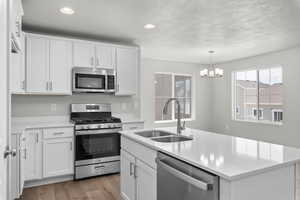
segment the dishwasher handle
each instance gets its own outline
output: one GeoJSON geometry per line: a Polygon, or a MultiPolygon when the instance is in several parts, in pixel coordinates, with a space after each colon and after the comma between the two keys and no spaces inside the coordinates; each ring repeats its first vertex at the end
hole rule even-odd
{"type": "Polygon", "coordinates": [[[156,159],[156,163],[160,166],[164,168],[164,169],[178,178],[179,178],[184,181],[192,185],[205,191],[213,190],[213,184],[207,183],[192,177],[170,166],[157,158],[156,159]]]}

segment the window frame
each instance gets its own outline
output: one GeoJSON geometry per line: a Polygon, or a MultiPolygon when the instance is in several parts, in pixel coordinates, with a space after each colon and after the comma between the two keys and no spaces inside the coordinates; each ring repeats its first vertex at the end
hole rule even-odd
{"type": "MultiPolygon", "coordinates": [[[[195,120],[195,95],[194,88],[195,90],[194,84],[195,86],[194,75],[192,74],[177,73],[171,72],[155,72],[154,75],[154,82],[155,80],[155,75],[158,74],[171,75],[172,79],[172,94],[171,98],[175,98],[175,76],[181,76],[190,77],[191,79],[191,117],[189,118],[181,118],[182,121],[191,121],[195,120]]],[[[170,123],[177,122],[177,120],[175,117],[175,103],[173,100],[171,103],[173,109],[172,110],[172,119],[170,120],[156,120],[155,117],[156,112],[155,114],[154,112],[154,123],[160,124],[161,123],[170,123]]],[[[156,96],[155,93],[155,86],[154,88],[154,109],[155,107],[156,96]]]]}
{"type": "MultiPolygon", "coordinates": [[[[236,109],[236,92],[237,94],[236,87],[236,73],[239,72],[256,71],[257,85],[256,83],[257,96],[256,103],[257,107],[255,109],[259,110],[260,109],[259,104],[259,91],[260,87],[259,86],[260,82],[259,75],[259,71],[262,70],[277,68],[281,68],[282,72],[282,84],[284,84],[284,74],[283,67],[280,65],[277,65],[273,66],[269,66],[252,68],[248,68],[240,70],[236,70],[232,71],[231,76],[231,97],[232,107],[231,116],[231,120],[239,122],[257,123],[262,124],[279,125],[279,126],[283,125],[284,119],[281,122],[273,121],[273,110],[272,113],[272,120],[269,121],[261,120],[262,118],[259,119],[259,115],[257,115],[257,118],[252,120],[246,119],[237,119],[236,109]]],[[[282,106],[282,113],[284,110],[284,101],[283,99],[282,106]]],[[[251,111],[251,117],[252,115],[253,111],[252,113],[251,111]]],[[[263,118],[263,113],[262,116],[263,118]]]]}

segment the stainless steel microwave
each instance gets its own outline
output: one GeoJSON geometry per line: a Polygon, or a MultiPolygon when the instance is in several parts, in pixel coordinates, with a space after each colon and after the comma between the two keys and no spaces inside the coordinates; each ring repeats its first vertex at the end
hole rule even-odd
{"type": "Polygon", "coordinates": [[[115,91],[115,82],[116,74],[115,70],[111,69],[96,68],[74,67],[72,71],[73,83],[73,87],[72,89],[74,93],[114,93],[115,91]]]}

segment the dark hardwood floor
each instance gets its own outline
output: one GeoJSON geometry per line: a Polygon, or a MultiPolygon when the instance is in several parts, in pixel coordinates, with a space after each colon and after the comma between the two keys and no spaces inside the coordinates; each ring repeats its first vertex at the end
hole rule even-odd
{"type": "Polygon", "coordinates": [[[60,183],[46,185],[37,187],[29,188],[25,189],[23,193],[23,199],[26,200],[120,200],[120,175],[112,175],[110,176],[106,176],[89,179],[78,181],[71,181],[60,183]]]}

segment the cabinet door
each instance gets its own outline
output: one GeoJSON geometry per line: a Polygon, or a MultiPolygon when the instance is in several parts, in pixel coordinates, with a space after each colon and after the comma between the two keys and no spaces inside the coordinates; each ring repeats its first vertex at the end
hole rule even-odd
{"type": "Polygon", "coordinates": [[[49,88],[51,93],[66,94],[71,94],[71,65],[72,47],[72,43],[69,41],[62,40],[56,39],[51,39],[50,42],[50,57],[49,61],[50,61],[49,65],[50,77],[50,86],[49,88]]]}
{"type": "Polygon", "coordinates": [[[73,172],[73,138],[61,138],[57,139],[52,139],[44,140],[43,151],[43,172],[44,178],[63,175],[72,174],[73,172]]]}
{"type": "Polygon", "coordinates": [[[103,68],[109,68],[114,69],[115,67],[115,48],[110,46],[98,45],[96,45],[96,67],[103,68]]]}
{"type": "Polygon", "coordinates": [[[26,134],[26,152],[25,171],[25,180],[32,180],[41,179],[42,177],[42,153],[41,155],[42,150],[41,135],[42,135],[40,130],[33,130],[31,131],[27,131],[26,134]]]}
{"type": "Polygon", "coordinates": [[[136,187],[135,183],[134,170],[135,162],[135,158],[131,155],[123,150],[121,150],[121,191],[121,195],[124,200],[135,200],[135,187],[136,187]]]}
{"type": "Polygon", "coordinates": [[[84,42],[73,42],[73,66],[76,67],[94,67],[95,65],[95,47],[92,43],[84,42]]]}
{"type": "Polygon", "coordinates": [[[26,51],[27,59],[26,65],[27,77],[27,90],[28,92],[37,93],[42,93],[47,92],[47,83],[49,79],[49,41],[45,38],[31,35],[27,37],[27,53],[26,51]]]}
{"type": "Polygon", "coordinates": [[[25,51],[24,46],[25,48],[25,35],[23,32],[21,35],[21,41],[22,51],[21,51],[17,53],[10,53],[10,89],[11,93],[16,94],[24,93],[25,91],[25,51]]]}
{"type": "Polygon", "coordinates": [[[156,171],[144,163],[138,160],[137,159],[136,166],[137,166],[136,171],[136,187],[137,185],[136,192],[137,200],[156,200],[156,193],[157,195],[156,189],[157,185],[156,184],[156,171]]]}
{"type": "Polygon", "coordinates": [[[116,95],[135,95],[137,92],[138,68],[138,60],[139,55],[138,54],[138,50],[135,48],[117,48],[117,90],[116,95]]]}

